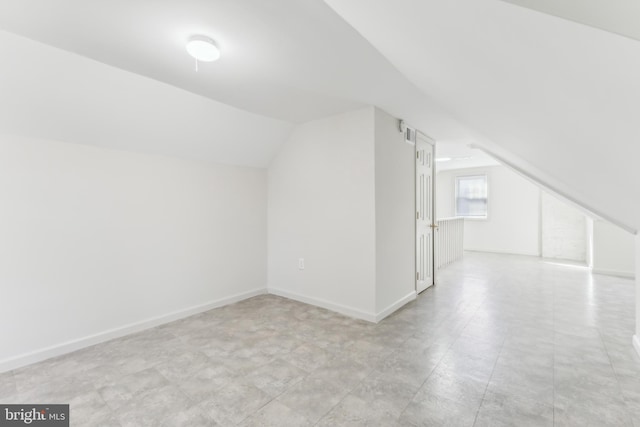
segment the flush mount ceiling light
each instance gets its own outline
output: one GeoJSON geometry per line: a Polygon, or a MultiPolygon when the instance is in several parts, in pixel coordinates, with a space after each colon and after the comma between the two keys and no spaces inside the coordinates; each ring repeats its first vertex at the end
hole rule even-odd
{"type": "Polygon", "coordinates": [[[203,62],[213,62],[220,58],[220,51],[213,40],[208,37],[200,35],[195,35],[190,38],[186,45],[186,49],[189,54],[196,59],[196,72],[197,70],[197,65],[198,61],[203,62]]]}

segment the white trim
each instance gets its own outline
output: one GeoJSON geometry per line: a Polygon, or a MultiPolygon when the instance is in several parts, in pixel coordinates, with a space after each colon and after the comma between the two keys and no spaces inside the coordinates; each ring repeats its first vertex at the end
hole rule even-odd
{"type": "Polygon", "coordinates": [[[487,172],[474,174],[464,173],[464,171],[461,171],[454,175],[454,207],[453,211],[455,216],[463,218],[466,220],[482,221],[486,221],[490,220],[489,215],[489,176],[487,172]],[[487,207],[485,216],[466,216],[458,214],[458,200],[459,180],[462,178],[478,178],[483,177],[485,181],[486,199],[487,207]]]}
{"type": "Polygon", "coordinates": [[[640,354],[640,337],[639,339],[638,335],[634,335],[633,338],[633,345],[639,356],[640,354]]]}
{"type": "Polygon", "coordinates": [[[619,271],[615,270],[600,269],[592,268],[591,270],[592,274],[596,274],[612,276],[626,278],[633,279],[636,277],[635,276],[634,272],[619,271]]]}
{"type": "Polygon", "coordinates": [[[268,293],[304,303],[320,307],[351,317],[375,323],[377,316],[373,313],[363,311],[359,309],[331,302],[323,299],[301,295],[277,288],[269,287],[267,290],[268,293]]]}
{"type": "Polygon", "coordinates": [[[415,300],[417,297],[415,290],[410,293],[404,297],[393,303],[389,306],[377,314],[375,322],[377,323],[384,319],[408,303],[415,300]]]}
{"type": "Polygon", "coordinates": [[[92,335],[58,344],[6,359],[0,360],[0,373],[22,367],[97,344],[151,328],[200,313],[219,307],[241,301],[267,292],[265,287],[230,296],[166,314],[105,331],[92,335]]]}

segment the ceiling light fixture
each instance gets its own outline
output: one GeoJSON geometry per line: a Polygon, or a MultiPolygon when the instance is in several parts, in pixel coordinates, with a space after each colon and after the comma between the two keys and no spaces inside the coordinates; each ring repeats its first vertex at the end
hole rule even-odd
{"type": "Polygon", "coordinates": [[[213,62],[220,58],[220,51],[213,40],[208,37],[200,35],[195,35],[190,38],[186,45],[186,50],[196,61],[196,71],[198,71],[198,61],[203,62],[213,62]]]}

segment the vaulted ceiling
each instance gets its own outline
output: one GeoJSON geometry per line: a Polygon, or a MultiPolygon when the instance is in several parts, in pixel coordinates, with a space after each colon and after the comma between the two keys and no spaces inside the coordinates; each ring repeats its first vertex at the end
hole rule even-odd
{"type": "Polygon", "coordinates": [[[605,1],[599,0],[502,0],[518,5],[580,23],[634,39],[640,41],[640,27],[638,23],[640,19],[640,2],[633,0],[609,0],[605,1]]]}
{"type": "MultiPolygon", "coordinates": [[[[216,0],[205,1],[195,0],[115,0],[107,2],[88,2],[84,0],[3,0],[0,4],[0,28],[10,32],[110,66],[152,79],[245,111],[290,123],[299,123],[373,104],[409,120],[414,119],[440,139],[466,137],[467,131],[404,77],[394,66],[321,0],[248,0],[238,1],[216,0]],[[196,73],[193,59],[185,51],[185,43],[193,34],[204,34],[214,39],[221,48],[222,58],[214,63],[201,63],[196,73]]],[[[11,38],[6,44],[22,44],[22,51],[3,52],[5,57],[17,67],[28,59],[33,80],[44,79],[48,85],[56,85],[61,74],[47,75],[49,56],[32,50],[43,50],[11,38]]],[[[82,71],[71,67],[68,71],[58,70],[63,74],[72,74],[89,85],[90,75],[81,76],[82,71]]],[[[262,143],[258,137],[242,145],[248,148],[262,143]]],[[[28,83],[21,90],[28,91],[28,83]]],[[[249,122],[246,127],[256,127],[249,122]]]]}
{"type": "Polygon", "coordinates": [[[0,92],[0,133],[13,133],[223,163],[265,167],[294,124],[372,104],[404,119],[439,140],[458,144],[479,143],[544,182],[630,229],[640,227],[640,169],[636,165],[640,140],[640,43],[627,33],[629,16],[636,12],[627,0],[606,2],[616,9],[603,21],[593,22],[593,1],[562,0],[547,2],[484,0],[235,0],[115,0],[103,3],[81,0],[3,0],[0,4],[0,92]],[[223,57],[216,63],[201,64],[198,73],[183,46],[192,34],[205,34],[217,40],[223,57]]]}
{"type": "Polygon", "coordinates": [[[254,166],[264,166],[291,130],[291,123],[254,114],[181,90],[169,85],[5,32],[0,31],[0,57],[3,65],[0,69],[0,133],[86,144],[109,148],[180,157],[196,161],[254,166]]]}
{"type": "Polygon", "coordinates": [[[483,144],[492,146],[511,162],[595,211],[632,230],[640,226],[640,129],[640,41],[500,0],[378,0],[326,0],[346,21],[350,23],[413,83],[461,122],[477,131],[484,139],[483,144]]]}

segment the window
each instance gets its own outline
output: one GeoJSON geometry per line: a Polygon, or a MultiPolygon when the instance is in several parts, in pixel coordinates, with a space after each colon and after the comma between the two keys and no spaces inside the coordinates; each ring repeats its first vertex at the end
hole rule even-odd
{"type": "Polygon", "coordinates": [[[487,175],[479,175],[477,176],[460,176],[456,178],[456,195],[455,206],[456,216],[462,216],[460,217],[486,219],[488,211],[487,206],[487,175]]]}

